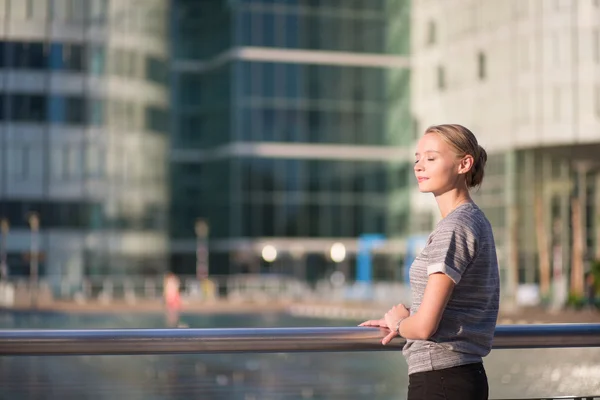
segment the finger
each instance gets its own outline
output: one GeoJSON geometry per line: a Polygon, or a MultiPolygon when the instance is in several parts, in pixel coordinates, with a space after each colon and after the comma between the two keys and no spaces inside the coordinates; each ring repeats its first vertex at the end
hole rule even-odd
{"type": "Polygon", "coordinates": [[[375,320],[368,320],[370,321],[366,321],[358,325],[361,326],[379,326],[375,320]]]}
{"type": "Polygon", "coordinates": [[[382,343],[384,345],[388,344],[396,335],[396,333],[395,332],[391,332],[383,338],[382,343]]]}

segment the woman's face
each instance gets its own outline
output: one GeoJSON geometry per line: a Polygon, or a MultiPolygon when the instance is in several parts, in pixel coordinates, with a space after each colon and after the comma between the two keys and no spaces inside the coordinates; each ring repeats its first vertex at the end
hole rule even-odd
{"type": "Polygon", "coordinates": [[[418,143],[415,155],[415,160],[414,171],[418,182],[419,190],[424,193],[432,193],[435,195],[441,194],[458,186],[461,182],[461,175],[465,173],[464,166],[464,157],[462,162],[458,157],[454,149],[448,144],[436,133],[428,133],[421,137],[418,143]]]}

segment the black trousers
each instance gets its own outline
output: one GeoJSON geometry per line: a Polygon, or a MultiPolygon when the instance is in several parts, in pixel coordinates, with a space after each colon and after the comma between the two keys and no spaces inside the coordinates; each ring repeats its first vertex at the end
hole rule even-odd
{"type": "Polygon", "coordinates": [[[489,391],[487,376],[482,363],[476,363],[439,370],[422,372],[409,375],[408,400],[487,400],[489,391]]]}

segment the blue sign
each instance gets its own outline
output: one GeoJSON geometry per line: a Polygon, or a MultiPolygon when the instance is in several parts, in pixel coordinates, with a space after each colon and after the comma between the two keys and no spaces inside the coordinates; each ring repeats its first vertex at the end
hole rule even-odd
{"type": "Polygon", "coordinates": [[[410,280],[409,276],[410,268],[415,259],[420,253],[426,245],[429,237],[428,235],[415,235],[407,238],[406,243],[406,251],[404,267],[404,279],[405,283],[409,284],[410,280]]]}
{"type": "Polygon", "coordinates": [[[372,269],[371,250],[383,244],[385,240],[385,236],[381,234],[364,234],[359,236],[358,243],[357,265],[356,266],[357,276],[356,281],[361,282],[370,283],[372,280],[372,269]]]}

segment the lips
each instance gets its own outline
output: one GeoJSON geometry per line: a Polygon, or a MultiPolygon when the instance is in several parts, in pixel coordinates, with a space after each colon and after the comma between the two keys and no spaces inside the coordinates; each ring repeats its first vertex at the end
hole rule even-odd
{"type": "Polygon", "coordinates": [[[424,181],[430,179],[426,177],[418,177],[417,179],[419,183],[423,182],[424,181]]]}

